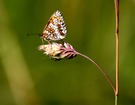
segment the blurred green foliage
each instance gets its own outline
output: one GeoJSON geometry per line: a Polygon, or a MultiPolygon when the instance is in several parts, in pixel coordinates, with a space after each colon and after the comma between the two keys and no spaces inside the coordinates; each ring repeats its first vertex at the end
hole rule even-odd
{"type": "MultiPolygon", "coordinates": [[[[41,33],[50,16],[57,10],[61,11],[65,19],[68,31],[66,38],[64,40],[72,44],[74,48],[78,51],[87,55],[91,58],[95,60],[106,72],[115,83],[115,23],[114,0],[46,0],[1,0],[0,3],[0,104],[3,105],[114,105],[114,94],[112,89],[105,78],[97,68],[97,67],[87,60],[83,58],[78,56],[74,59],[62,61],[55,61],[51,60],[36,49],[41,43],[41,39],[37,36],[26,36],[27,33],[41,33]]],[[[135,0],[120,0],[120,84],[119,105],[135,105],[135,82],[134,84],[135,78],[134,64],[135,52],[135,43],[134,39],[135,35],[135,20],[135,0]]]]}

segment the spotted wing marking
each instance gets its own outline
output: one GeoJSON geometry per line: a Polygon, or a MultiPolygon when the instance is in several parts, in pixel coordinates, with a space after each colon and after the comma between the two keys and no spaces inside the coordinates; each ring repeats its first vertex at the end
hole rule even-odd
{"type": "Polygon", "coordinates": [[[67,31],[65,22],[63,17],[61,13],[59,13],[61,12],[57,10],[50,18],[48,22],[43,31],[42,38],[45,40],[50,41],[54,41],[64,39],[66,36],[67,31]]]}

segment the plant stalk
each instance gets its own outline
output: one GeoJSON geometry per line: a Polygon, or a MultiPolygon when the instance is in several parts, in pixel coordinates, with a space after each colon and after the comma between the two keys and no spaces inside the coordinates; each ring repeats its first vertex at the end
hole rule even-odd
{"type": "Polygon", "coordinates": [[[93,60],[87,56],[81,53],[77,52],[76,53],[81,56],[82,56],[90,61],[95,65],[98,67],[98,68],[106,78],[111,86],[115,94],[115,88],[113,83],[109,77],[101,67],[93,60]]]}
{"type": "Polygon", "coordinates": [[[117,105],[118,101],[117,99],[118,97],[119,96],[115,95],[115,105],[117,105]]]}
{"type": "Polygon", "coordinates": [[[119,0],[114,0],[115,5],[115,9],[116,23],[116,89],[115,87],[116,90],[115,95],[118,96],[119,82],[119,0]]]}

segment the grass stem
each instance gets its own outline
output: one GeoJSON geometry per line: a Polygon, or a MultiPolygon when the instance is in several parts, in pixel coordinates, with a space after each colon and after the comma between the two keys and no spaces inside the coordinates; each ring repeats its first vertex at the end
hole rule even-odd
{"type": "Polygon", "coordinates": [[[109,77],[101,67],[93,60],[87,56],[81,53],[77,52],[78,55],[82,56],[90,61],[95,65],[98,67],[98,68],[106,78],[111,86],[115,94],[115,88],[113,83],[109,77]]]}

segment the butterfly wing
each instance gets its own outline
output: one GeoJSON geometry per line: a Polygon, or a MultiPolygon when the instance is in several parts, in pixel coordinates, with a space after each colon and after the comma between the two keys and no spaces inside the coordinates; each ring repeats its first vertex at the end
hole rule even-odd
{"type": "Polygon", "coordinates": [[[45,40],[50,41],[54,41],[64,39],[67,33],[66,25],[63,17],[61,13],[59,13],[61,12],[57,10],[50,18],[43,31],[42,38],[45,40]]]}

